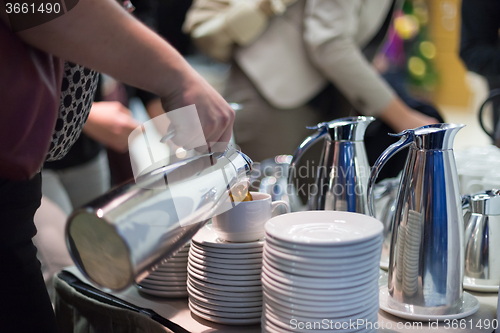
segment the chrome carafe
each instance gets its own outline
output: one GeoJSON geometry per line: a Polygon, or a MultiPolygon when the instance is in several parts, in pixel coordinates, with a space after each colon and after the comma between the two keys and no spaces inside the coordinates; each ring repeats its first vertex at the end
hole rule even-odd
{"type": "Polygon", "coordinates": [[[467,210],[464,217],[465,227],[465,278],[469,285],[492,286],[498,287],[500,283],[500,258],[496,256],[500,253],[500,190],[487,190],[489,191],[480,192],[470,196],[465,196],[463,201],[466,206],[467,210]]]}
{"type": "Polygon", "coordinates": [[[393,221],[396,208],[396,201],[398,193],[400,178],[396,178],[384,179],[384,180],[375,185],[374,191],[375,205],[375,217],[382,222],[384,229],[383,233],[384,237],[380,262],[380,268],[387,270],[389,265],[389,258],[392,235],[393,221]]]}
{"type": "Polygon", "coordinates": [[[401,178],[394,215],[394,223],[390,251],[388,275],[388,306],[396,310],[412,314],[454,314],[460,310],[462,303],[462,283],[464,271],[464,225],[457,172],[452,148],[455,135],[465,125],[449,124],[436,124],[405,131],[397,135],[401,137],[399,141],[386,149],[373,166],[368,185],[368,196],[370,213],[373,217],[373,189],[376,178],[380,170],[393,155],[409,145],[407,161],[401,178]]]}
{"type": "Polygon", "coordinates": [[[77,210],[69,217],[66,229],[66,238],[70,253],[77,266],[88,279],[99,286],[113,290],[121,290],[142,279],[167,257],[173,254],[181,247],[212,217],[223,211],[231,208],[228,200],[229,190],[248,180],[252,163],[250,159],[239,151],[230,148],[221,153],[212,153],[194,157],[169,165],[161,167],[111,191],[77,210]]]}
{"type": "Polygon", "coordinates": [[[289,186],[297,192],[297,188],[294,183],[301,174],[298,170],[297,165],[304,152],[319,140],[324,138],[324,144],[316,174],[316,182],[312,188],[308,188],[307,192],[309,197],[308,208],[312,210],[333,210],[355,212],[364,214],[368,212],[366,193],[370,169],[363,139],[367,127],[375,118],[367,117],[353,117],[343,118],[320,124],[310,129],[318,129],[315,134],[307,138],[296,150],[291,161],[289,173],[289,186]]]}

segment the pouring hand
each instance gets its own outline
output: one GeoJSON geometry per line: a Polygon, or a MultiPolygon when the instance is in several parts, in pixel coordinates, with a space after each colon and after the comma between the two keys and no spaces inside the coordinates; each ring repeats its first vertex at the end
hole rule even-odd
{"type": "MultiPolygon", "coordinates": [[[[176,145],[184,147],[187,150],[202,146],[206,146],[209,143],[219,142],[223,145],[230,141],[234,119],[234,111],[224,99],[202,78],[195,72],[184,76],[184,83],[180,84],[178,89],[169,95],[162,98],[162,104],[167,116],[171,123],[169,127],[168,132],[174,133],[172,140],[176,145]],[[190,105],[195,105],[197,113],[190,112],[183,112],[184,110],[175,110],[190,105]],[[196,130],[201,125],[202,131],[196,130]]],[[[189,108],[185,108],[185,111],[189,111],[189,108]]]]}

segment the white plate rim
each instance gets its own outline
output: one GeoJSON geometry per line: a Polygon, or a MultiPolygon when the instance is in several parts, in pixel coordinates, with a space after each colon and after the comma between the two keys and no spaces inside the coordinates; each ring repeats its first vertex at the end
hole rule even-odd
{"type": "Polygon", "coordinates": [[[251,302],[262,301],[262,296],[253,296],[247,297],[235,296],[233,297],[229,296],[225,296],[218,294],[213,294],[206,292],[203,291],[197,287],[194,286],[189,282],[188,281],[187,288],[191,296],[191,292],[201,297],[209,299],[218,301],[231,302],[251,302]]]}
{"type": "Polygon", "coordinates": [[[156,281],[152,283],[149,281],[145,279],[139,282],[135,282],[140,285],[145,285],[147,288],[148,286],[155,287],[160,287],[177,286],[181,286],[186,285],[187,277],[186,279],[177,281],[165,281],[162,283],[156,283],[161,281],[156,281]]]}
{"type": "Polygon", "coordinates": [[[229,275],[233,276],[236,275],[249,275],[258,274],[260,275],[261,270],[261,266],[260,264],[259,268],[253,269],[243,269],[239,268],[227,269],[218,268],[200,264],[190,258],[188,262],[191,266],[197,269],[218,274],[229,275]]]}
{"type": "Polygon", "coordinates": [[[246,263],[241,263],[241,262],[230,264],[226,264],[218,262],[204,260],[197,257],[193,255],[189,257],[189,259],[200,265],[213,268],[223,269],[246,270],[252,269],[256,269],[261,267],[262,260],[260,259],[255,263],[250,264],[246,263]],[[250,267],[252,268],[247,268],[250,267]]]}
{"type": "Polygon", "coordinates": [[[204,249],[200,249],[195,247],[191,247],[190,251],[193,251],[203,256],[224,259],[245,259],[260,258],[262,255],[262,250],[261,248],[259,252],[247,253],[239,253],[241,252],[233,253],[225,253],[206,251],[204,249]]]}
{"type": "Polygon", "coordinates": [[[221,295],[231,297],[235,294],[242,296],[257,297],[254,295],[260,295],[262,298],[262,286],[256,286],[256,288],[250,288],[246,291],[241,291],[241,288],[236,290],[227,290],[227,285],[225,289],[221,289],[225,287],[216,285],[218,289],[214,289],[214,287],[207,287],[206,284],[191,277],[192,278],[188,278],[188,285],[191,284],[193,288],[197,289],[203,292],[210,294],[221,295]]]}
{"type": "Polygon", "coordinates": [[[471,278],[467,276],[464,276],[463,287],[468,290],[472,291],[490,293],[498,293],[499,291],[499,285],[481,285],[474,283],[471,282],[471,278]]]}
{"type": "Polygon", "coordinates": [[[260,323],[260,317],[253,319],[233,319],[207,315],[200,312],[196,310],[191,307],[191,304],[189,304],[189,308],[192,313],[197,316],[205,320],[213,322],[222,324],[235,325],[251,325],[260,323]]]}
{"type": "Polygon", "coordinates": [[[210,262],[225,264],[226,263],[231,263],[236,265],[242,262],[245,262],[250,264],[254,264],[261,263],[262,259],[262,255],[258,256],[260,257],[252,258],[234,259],[222,258],[207,256],[198,253],[193,251],[194,252],[190,252],[190,256],[195,257],[200,260],[210,262]]]}
{"type": "Polygon", "coordinates": [[[167,273],[157,272],[158,271],[149,274],[145,279],[156,280],[164,280],[165,278],[169,278],[174,277],[180,279],[187,277],[187,268],[186,271],[178,272],[165,272],[167,273]]]}
{"type": "Polygon", "coordinates": [[[181,286],[162,287],[157,287],[162,289],[160,289],[147,287],[136,284],[136,286],[139,290],[154,291],[163,291],[167,292],[168,291],[182,291],[187,290],[187,285],[181,286]]]}
{"type": "Polygon", "coordinates": [[[353,245],[381,236],[383,232],[383,224],[379,221],[372,217],[367,215],[357,213],[337,211],[329,211],[319,210],[317,211],[304,211],[291,213],[277,216],[270,219],[265,225],[266,234],[278,239],[288,242],[310,246],[326,246],[353,245]],[[340,241],[315,240],[314,243],[301,241],[290,237],[290,233],[284,230],[288,229],[292,226],[299,224],[313,224],[313,223],[309,223],[289,221],[285,220],[295,217],[300,218],[301,214],[302,216],[309,215],[325,215],[320,218],[325,218],[329,221],[317,221],[313,222],[318,225],[323,224],[332,223],[331,219],[348,219],[354,217],[371,221],[365,225],[374,227],[369,233],[365,226],[363,229],[366,235],[351,239],[340,241]],[[280,227],[286,229],[275,229],[280,227]]]}
{"type": "Polygon", "coordinates": [[[279,257],[280,253],[276,250],[266,246],[262,254],[262,258],[266,257],[276,261],[281,260],[285,266],[290,266],[285,264],[285,262],[291,263],[295,263],[299,265],[312,266],[312,267],[317,266],[325,266],[329,265],[337,267],[341,270],[350,269],[345,266],[356,267],[360,266],[363,267],[368,263],[371,263],[374,259],[378,259],[380,257],[380,253],[376,252],[372,252],[371,256],[359,261],[355,261],[353,265],[349,265],[347,260],[345,263],[338,264],[334,262],[320,262],[312,260],[308,262],[309,258],[299,259],[301,260],[296,260],[296,256],[291,257],[283,256],[279,257]]]}
{"type": "Polygon", "coordinates": [[[199,284],[205,287],[205,283],[206,284],[213,286],[212,288],[208,287],[205,288],[226,291],[241,292],[245,292],[240,290],[252,291],[261,291],[262,289],[262,284],[250,286],[248,285],[237,286],[231,285],[223,285],[211,282],[198,279],[196,276],[190,275],[189,276],[190,279],[194,280],[194,284],[198,283],[199,284]],[[227,289],[222,289],[222,288],[226,288],[227,289]],[[235,289],[236,290],[231,290],[231,289],[235,289]]]}
{"type": "MultiPolygon", "coordinates": [[[[336,252],[332,254],[338,254],[333,256],[329,250],[332,248],[328,247],[323,247],[313,248],[309,246],[291,249],[290,247],[296,247],[301,245],[299,244],[288,244],[289,247],[282,245],[281,241],[276,239],[272,237],[266,237],[266,244],[281,252],[286,253],[292,255],[308,257],[327,258],[345,258],[348,256],[343,253],[338,253],[336,252]]],[[[371,252],[375,248],[379,246],[378,242],[382,242],[382,239],[376,240],[375,239],[372,241],[370,240],[364,243],[367,246],[356,248],[351,246],[347,249],[349,257],[362,255],[371,252]]],[[[339,251],[346,252],[340,247],[336,247],[339,251]]]]}
{"type": "Polygon", "coordinates": [[[374,316],[374,314],[378,313],[379,309],[379,302],[373,304],[368,308],[360,312],[353,314],[349,316],[345,316],[339,315],[339,317],[335,318],[328,317],[327,313],[323,316],[315,317],[309,317],[306,315],[297,314],[293,314],[284,311],[272,306],[275,306],[264,300],[263,306],[272,311],[276,314],[286,317],[290,316],[290,319],[296,318],[300,321],[304,321],[305,323],[308,319],[313,320],[317,320],[321,321],[325,316],[330,319],[337,321],[355,321],[356,319],[363,318],[363,319],[369,317],[370,315],[374,316]]]}
{"type": "MultiPolygon", "coordinates": [[[[225,308],[230,309],[240,309],[237,311],[233,311],[233,312],[241,312],[245,310],[249,312],[256,312],[262,310],[262,301],[246,302],[246,303],[252,305],[241,305],[245,303],[245,302],[231,302],[235,304],[234,306],[216,304],[214,301],[212,304],[212,300],[209,302],[203,300],[199,297],[196,297],[190,293],[189,297],[191,302],[191,299],[199,304],[198,305],[206,307],[212,306],[220,308],[220,309],[213,308],[212,310],[223,312],[231,312],[231,311],[226,311],[225,308]],[[260,308],[259,310],[251,308],[260,308]]],[[[227,303],[229,302],[219,301],[222,303],[227,303]]]]}
{"type": "Polygon", "coordinates": [[[142,289],[138,289],[138,291],[143,293],[157,297],[168,298],[187,298],[189,295],[187,291],[146,291],[142,289]]]}
{"type": "MultiPolygon", "coordinates": [[[[309,300],[311,301],[298,299],[299,302],[296,301],[298,297],[287,297],[281,298],[284,296],[274,291],[270,288],[268,284],[263,283],[263,293],[271,294],[272,297],[277,298],[283,302],[290,302],[288,303],[304,306],[314,307],[315,306],[323,306],[323,304],[328,304],[327,307],[331,307],[337,305],[345,306],[346,304],[341,299],[334,301],[329,301],[315,300],[317,301],[309,300]],[[308,304],[303,304],[299,301],[304,301],[308,304]]],[[[377,293],[373,292],[372,296],[368,293],[363,293],[364,297],[357,297],[352,301],[351,301],[346,305],[354,305],[376,297],[377,293]]],[[[348,299],[351,295],[343,295],[348,299]]]]}
{"type": "MultiPolygon", "coordinates": [[[[320,289],[307,289],[289,285],[285,285],[263,272],[262,277],[263,281],[267,280],[266,282],[270,284],[275,288],[282,290],[284,289],[276,286],[276,285],[280,285],[285,288],[289,289],[288,291],[292,293],[301,295],[304,297],[308,296],[311,297],[327,297],[348,295],[364,293],[366,292],[364,286],[359,286],[355,288],[343,289],[334,289],[330,290],[320,289]]],[[[299,299],[301,297],[295,296],[299,299]]]]}
{"type": "Polygon", "coordinates": [[[209,281],[217,281],[221,284],[225,283],[226,284],[235,283],[235,284],[239,283],[243,284],[247,282],[252,284],[250,285],[255,285],[256,281],[260,281],[260,274],[250,275],[228,275],[212,273],[204,271],[201,271],[189,265],[188,268],[188,273],[196,277],[199,276],[204,278],[202,279],[206,279],[209,281]]]}
{"type": "MultiPolygon", "coordinates": [[[[195,309],[199,312],[204,313],[208,315],[226,318],[231,319],[249,319],[258,318],[260,322],[260,320],[262,311],[249,313],[246,315],[250,318],[236,318],[238,317],[234,314],[238,314],[236,313],[222,313],[219,311],[209,309],[199,305],[192,302],[189,302],[190,307],[196,308],[195,309]],[[215,314],[205,313],[207,312],[217,313],[215,314]],[[223,317],[223,315],[227,315],[227,317],[223,317]],[[200,310],[201,307],[204,310],[200,310]],[[255,317],[250,317],[251,316],[257,316],[255,317]]],[[[243,313],[239,313],[240,314],[245,315],[243,313]]]]}
{"type": "Polygon", "coordinates": [[[264,243],[263,239],[257,240],[259,241],[237,243],[222,241],[217,236],[215,231],[212,227],[211,224],[207,224],[196,233],[192,238],[192,242],[197,244],[201,246],[205,246],[218,249],[236,249],[234,248],[242,249],[246,249],[258,247],[262,247],[264,243]]]}
{"type": "MultiPolygon", "coordinates": [[[[351,316],[343,314],[348,311],[352,311],[357,308],[363,310],[357,313],[360,313],[368,309],[366,306],[366,302],[370,302],[373,304],[370,304],[373,308],[376,304],[378,308],[378,295],[374,294],[372,297],[366,300],[361,304],[352,303],[347,309],[339,310],[334,308],[343,305],[339,304],[338,306],[331,306],[327,308],[322,308],[320,302],[314,307],[309,306],[309,310],[312,308],[315,312],[324,314],[324,318],[328,317],[327,313],[332,314],[336,313],[341,312],[342,314],[336,316],[351,316]]],[[[312,312],[301,308],[293,308],[288,305],[282,305],[286,302],[282,300],[272,295],[268,295],[270,294],[264,290],[263,293],[265,300],[269,300],[274,303],[282,307],[287,308],[290,310],[298,311],[302,311],[303,313],[312,312]]],[[[303,307],[307,307],[305,304],[303,307]]],[[[309,315],[303,315],[306,317],[309,315]]]]}
{"type": "MultiPolygon", "coordinates": [[[[302,257],[287,254],[266,245],[264,248],[263,255],[266,250],[270,256],[271,256],[280,258],[289,262],[296,262],[301,264],[312,265],[327,265],[344,266],[349,263],[349,260],[338,260],[342,263],[337,263],[336,259],[329,260],[329,259],[319,259],[314,258],[302,257]]],[[[377,251],[372,252],[365,258],[352,262],[356,265],[351,265],[353,266],[362,265],[368,261],[370,261],[375,258],[380,257],[379,249],[377,247],[377,251]]]]}
{"type": "Polygon", "coordinates": [[[278,281],[281,283],[292,284],[295,286],[306,288],[321,290],[322,289],[341,289],[352,288],[352,287],[365,285],[370,282],[371,279],[378,280],[379,273],[378,272],[378,265],[377,268],[377,272],[373,274],[373,278],[368,275],[368,276],[362,279],[352,281],[352,286],[346,281],[342,287],[332,288],[334,285],[338,286],[338,284],[332,281],[323,283],[312,281],[306,281],[302,278],[305,278],[310,280],[315,278],[310,277],[306,277],[298,276],[282,272],[278,270],[271,266],[264,260],[263,263],[263,271],[268,275],[273,274],[282,280],[286,280],[286,282],[278,281]],[[316,288],[304,287],[307,283],[311,283],[315,283],[316,288]],[[377,278],[374,278],[376,274],[377,278]]]}
{"type": "Polygon", "coordinates": [[[357,268],[350,271],[344,269],[338,272],[334,271],[322,270],[321,271],[310,269],[304,269],[300,267],[292,267],[288,266],[284,263],[277,262],[271,258],[265,256],[263,262],[264,266],[264,262],[274,268],[286,274],[295,275],[299,277],[312,278],[328,278],[342,280],[348,279],[353,281],[362,279],[360,276],[368,275],[370,270],[379,270],[378,265],[376,268],[366,265],[361,268],[357,268]],[[304,273],[304,271],[311,272],[313,273],[304,273]],[[343,273],[346,275],[337,275],[343,273]]]}

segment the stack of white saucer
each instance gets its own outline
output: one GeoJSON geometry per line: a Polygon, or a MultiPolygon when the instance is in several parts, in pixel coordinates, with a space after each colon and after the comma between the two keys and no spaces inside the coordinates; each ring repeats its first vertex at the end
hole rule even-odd
{"type": "Polygon", "coordinates": [[[372,324],[377,322],[379,306],[379,289],[378,285],[380,253],[383,240],[383,227],[382,223],[368,216],[354,213],[331,211],[309,211],[289,214],[276,217],[266,223],[266,243],[264,247],[262,279],[263,295],[263,306],[262,327],[264,332],[311,332],[319,329],[326,332],[340,329],[344,332],[362,331],[375,331],[372,324]]]}
{"type": "Polygon", "coordinates": [[[188,276],[189,308],[196,315],[204,319],[217,323],[239,325],[255,324],[260,322],[262,311],[262,290],[260,277],[262,260],[263,240],[245,243],[233,243],[222,241],[218,238],[211,226],[207,225],[198,232],[193,238],[189,253],[188,276]]]}
{"type": "Polygon", "coordinates": [[[190,242],[188,242],[175,254],[164,263],[158,266],[156,270],[143,279],[140,283],[136,284],[140,291],[147,294],[160,297],[171,298],[184,297],[188,296],[187,287],[187,269],[188,255],[190,246],[190,242]]]}

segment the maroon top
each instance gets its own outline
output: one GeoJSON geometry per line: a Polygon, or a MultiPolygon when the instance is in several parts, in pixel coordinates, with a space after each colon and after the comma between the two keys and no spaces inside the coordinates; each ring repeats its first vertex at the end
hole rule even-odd
{"type": "Polygon", "coordinates": [[[61,84],[63,71],[63,62],[58,58],[27,45],[19,38],[0,20],[0,93],[0,177],[15,180],[28,179],[38,172],[44,161],[54,129],[60,103],[61,84]]]}

